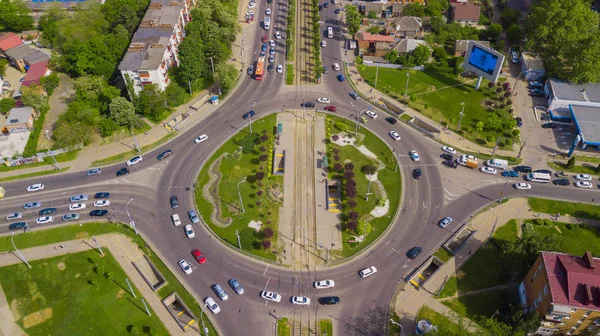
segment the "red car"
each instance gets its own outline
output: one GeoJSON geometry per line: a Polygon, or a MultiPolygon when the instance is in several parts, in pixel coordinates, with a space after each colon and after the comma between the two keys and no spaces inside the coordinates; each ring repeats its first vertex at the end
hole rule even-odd
{"type": "Polygon", "coordinates": [[[326,106],[325,105],[324,110],[332,112],[336,112],[337,110],[338,109],[334,106],[326,106]]]}
{"type": "Polygon", "coordinates": [[[192,249],[192,254],[195,259],[196,259],[198,263],[203,264],[206,262],[206,259],[198,249],[194,249],[193,251],[192,249]]]}
{"type": "Polygon", "coordinates": [[[263,43],[266,43],[268,40],[268,36],[266,35],[264,35],[261,40],[262,40],[263,43]]]}

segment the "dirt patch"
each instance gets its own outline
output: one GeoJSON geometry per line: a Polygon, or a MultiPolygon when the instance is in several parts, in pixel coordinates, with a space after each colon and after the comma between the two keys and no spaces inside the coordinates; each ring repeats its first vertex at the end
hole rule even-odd
{"type": "Polygon", "coordinates": [[[117,292],[117,293],[116,297],[118,298],[122,298],[124,296],[125,292],[125,290],[121,289],[117,292]]]}
{"type": "Polygon", "coordinates": [[[65,266],[64,262],[59,262],[57,265],[58,268],[60,268],[58,269],[62,271],[66,269],[66,264],[65,266]]]}
{"type": "Polygon", "coordinates": [[[10,310],[13,316],[14,320],[14,321],[18,321],[21,317],[19,313],[19,304],[17,300],[12,300],[10,304],[10,310]]]}
{"type": "Polygon", "coordinates": [[[34,326],[44,322],[49,319],[53,316],[53,312],[52,308],[46,308],[44,309],[39,311],[28,315],[23,318],[23,325],[25,329],[27,329],[34,326]]]}
{"type": "Polygon", "coordinates": [[[78,272],[76,275],[75,273],[75,278],[79,278],[80,276],[80,275],[78,272]]]}
{"type": "Polygon", "coordinates": [[[85,238],[89,236],[89,233],[85,232],[80,232],[76,234],[76,238],[79,239],[85,238]]]}

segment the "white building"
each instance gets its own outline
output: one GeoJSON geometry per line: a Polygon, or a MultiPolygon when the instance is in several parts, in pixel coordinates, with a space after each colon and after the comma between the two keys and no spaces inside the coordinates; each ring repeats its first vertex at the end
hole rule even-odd
{"type": "Polygon", "coordinates": [[[178,47],[185,35],[185,25],[191,20],[190,12],[196,0],[153,0],[150,5],[131,41],[129,47],[118,68],[124,79],[127,75],[133,80],[135,93],[140,92],[145,85],[156,84],[160,90],[164,90],[170,83],[168,69],[179,64],[178,53],[178,47]]]}

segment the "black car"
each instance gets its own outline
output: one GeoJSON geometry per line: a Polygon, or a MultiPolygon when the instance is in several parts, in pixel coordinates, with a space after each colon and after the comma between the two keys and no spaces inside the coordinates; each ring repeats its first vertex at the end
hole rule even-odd
{"type": "Polygon", "coordinates": [[[454,160],[453,155],[452,155],[448,153],[443,153],[439,156],[442,158],[446,160],[454,160]]]}
{"type": "Polygon", "coordinates": [[[334,14],[339,14],[341,10],[338,8],[336,8],[334,12],[336,13],[334,14]]]}
{"type": "Polygon", "coordinates": [[[28,224],[25,222],[17,222],[9,225],[9,230],[23,229],[28,227],[28,224]]]}
{"type": "Polygon", "coordinates": [[[340,301],[339,297],[335,296],[331,296],[327,297],[324,297],[318,298],[318,302],[322,305],[336,305],[340,303],[340,301]]]}
{"type": "Polygon", "coordinates": [[[323,7],[328,8],[329,4],[330,3],[325,2],[324,4],[323,2],[323,7]]]}
{"type": "Polygon", "coordinates": [[[42,216],[56,213],[58,209],[56,208],[46,208],[39,211],[39,215],[42,216]]]}
{"type": "Polygon", "coordinates": [[[523,122],[521,117],[516,117],[517,126],[520,127],[524,126],[523,125],[523,122]]]}
{"type": "Polygon", "coordinates": [[[273,72],[274,70],[274,66],[273,64],[269,64],[267,68],[268,72],[273,72]]]}
{"type": "Polygon", "coordinates": [[[546,129],[551,128],[553,129],[557,127],[558,126],[554,123],[550,122],[551,123],[546,123],[541,125],[541,127],[546,129]]]}
{"type": "Polygon", "coordinates": [[[319,10],[319,11],[323,9],[323,6],[321,5],[318,6],[319,10]]]}
{"type": "Polygon", "coordinates": [[[110,198],[110,193],[108,192],[99,192],[94,195],[94,197],[95,199],[110,198]]]}
{"type": "Polygon", "coordinates": [[[529,173],[533,171],[532,167],[528,166],[516,166],[512,169],[518,172],[527,173],[529,173]]]}
{"type": "Polygon", "coordinates": [[[93,210],[90,212],[90,216],[95,217],[107,216],[108,214],[108,210],[93,210]]]}
{"type": "Polygon", "coordinates": [[[116,172],[116,176],[119,177],[124,175],[128,175],[129,173],[129,169],[125,167],[120,169],[116,172]]]}
{"type": "Polygon", "coordinates": [[[315,107],[315,103],[313,102],[306,102],[302,104],[301,105],[301,106],[313,108],[311,107],[315,107]]]}
{"type": "Polygon", "coordinates": [[[396,119],[392,117],[388,117],[384,119],[389,123],[393,125],[397,123],[397,119],[396,119]]]}
{"type": "Polygon", "coordinates": [[[417,168],[413,170],[413,177],[416,179],[420,179],[422,175],[421,169],[417,168]]]}
{"type": "Polygon", "coordinates": [[[178,197],[175,195],[174,195],[170,197],[170,204],[173,210],[174,209],[178,208],[178,197]]]}
{"type": "Polygon", "coordinates": [[[540,173],[551,174],[553,173],[549,170],[544,169],[541,169],[533,171],[536,173],[540,173]]]}
{"type": "Polygon", "coordinates": [[[420,247],[413,247],[406,252],[406,256],[411,259],[415,259],[422,251],[422,248],[420,247]]]}
{"type": "Polygon", "coordinates": [[[570,181],[567,179],[556,179],[558,180],[553,180],[553,183],[556,185],[566,186],[570,185],[570,181]]]}
{"type": "Polygon", "coordinates": [[[451,168],[455,168],[456,169],[458,165],[455,161],[451,160],[446,160],[442,162],[442,164],[447,166],[451,168]]]}
{"type": "Polygon", "coordinates": [[[172,155],[172,150],[170,149],[167,150],[161,153],[157,156],[157,159],[160,161],[169,156],[172,155]]]}

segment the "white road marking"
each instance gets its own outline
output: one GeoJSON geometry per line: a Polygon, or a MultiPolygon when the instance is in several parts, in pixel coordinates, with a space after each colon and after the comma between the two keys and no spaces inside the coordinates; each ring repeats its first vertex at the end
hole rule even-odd
{"type": "Polygon", "coordinates": [[[263,277],[265,275],[268,270],[269,266],[270,265],[267,265],[263,273],[263,277]]]}

